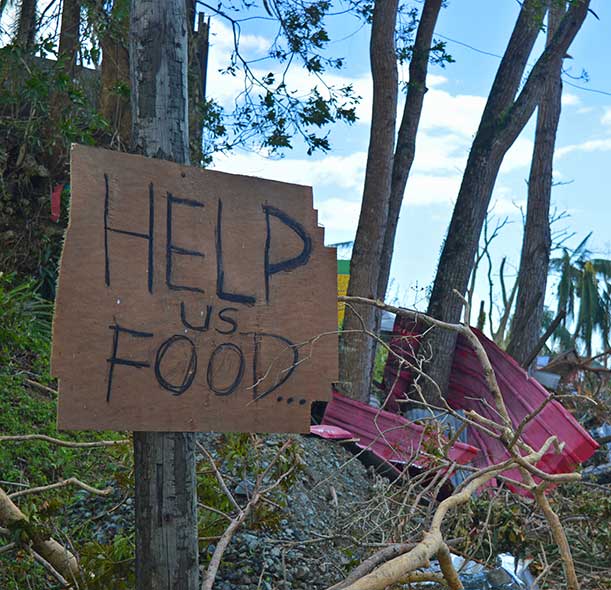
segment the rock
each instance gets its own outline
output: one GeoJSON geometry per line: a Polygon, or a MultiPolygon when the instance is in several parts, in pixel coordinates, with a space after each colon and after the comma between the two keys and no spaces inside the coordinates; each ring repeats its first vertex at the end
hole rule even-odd
{"type": "Polygon", "coordinates": [[[277,557],[281,557],[282,552],[280,548],[276,546],[272,548],[271,552],[270,552],[272,556],[277,557]]]}
{"type": "Polygon", "coordinates": [[[514,588],[518,589],[519,588],[514,582],[512,578],[507,571],[502,568],[496,568],[487,572],[487,579],[490,586],[492,590],[497,590],[495,589],[503,590],[507,589],[508,590],[514,588]]]}
{"type": "Polygon", "coordinates": [[[254,483],[248,480],[243,480],[238,483],[234,490],[234,493],[239,496],[247,497],[251,496],[254,490],[254,483]]]}

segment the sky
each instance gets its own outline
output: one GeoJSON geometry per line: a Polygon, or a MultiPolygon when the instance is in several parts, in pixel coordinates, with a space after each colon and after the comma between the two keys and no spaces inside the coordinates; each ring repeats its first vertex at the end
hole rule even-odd
{"type": "MultiPolygon", "coordinates": [[[[387,301],[424,309],[426,305],[426,290],[434,279],[437,261],[452,213],[470,146],[501,56],[504,51],[519,11],[518,0],[449,0],[439,16],[435,38],[442,41],[456,62],[443,67],[431,65],[416,149],[416,158],[408,181],[400,217],[387,301]]],[[[608,56],[611,52],[611,1],[592,0],[591,7],[598,18],[590,14],[570,49],[565,68],[562,110],[555,152],[552,206],[567,216],[552,227],[558,235],[575,234],[565,245],[574,247],[591,231],[590,247],[597,255],[611,257],[611,200],[607,195],[611,157],[611,73],[608,67],[608,56]]],[[[331,40],[327,54],[344,58],[345,68],[325,74],[325,82],[339,86],[352,84],[361,101],[357,108],[358,120],[353,125],[337,124],[328,129],[332,150],[307,157],[306,148],[297,141],[294,148],[272,158],[262,150],[240,149],[215,157],[212,167],[222,171],[257,176],[312,186],[320,223],[324,226],[327,244],[353,240],[360,210],[371,117],[372,86],[369,63],[369,28],[350,15],[340,14],[328,21],[331,40]]],[[[506,274],[509,286],[516,276],[520,253],[528,174],[532,153],[534,129],[534,117],[504,159],[490,207],[491,225],[508,220],[491,246],[496,301],[499,297],[498,271],[501,258],[507,256],[506,274]]],[[[229,110],[243,87],[242,78],[224,75],[234,41],[227,20],[212,14],[207,94],[229,110]]],[[[252,67],[261,75],[280,67],[266,58],[276,30],[274,26],[258,19],[241,24],[240,49],[247,58],[257,60],[252,67]]],[[[288,79],[290,87],[304,92],[318,82],[297,65],[291,69],[288,79]]],[[[482,298],[487,299],[486,267],[479,270],[474,309],[482,298]]],[[[529,63],[533,65],[544,44],[542,33],[529,63]]],[[[548,287],[548,304],[553,306],[554,280],[548,287]]],[[[13,10],[6,12],[3,24],[13,20],[13,10]]],[[[407,81],[407,67],[400,71],[401,80],[407,81]]],[[[403,108],[401,97],[397,115],[403,108]]]]}
{"type": "MultiPolygon", "coordinates": [[[[453,209],[466,160],[492,81],[519,11],[517,0],[450,0],[441,13],[436,30],[437,39],[447,41],[447,50],[456,61],[443,68],[431,65],[416,149],[416,158],[407,185],[398,229],[391,275],[392,284],[387,298],[405,305],[425,307],[425,288],[433,282],[438,257],[453,209]]],[[[590,14],[569,52],[571,58],[565,60],[565,82],[554,166],[553,206],[569,215],[554,228],[576,234],[566,244],[573,247],[591,231],[590,247],[599,255],[611,255],[611,239],[608,229],[611,218],[611,201],[607,196],[611,150],[611,77],[607,60],[611,47],[611,1],[592,0],[591,7],[600,20],[590,14]],[[587,79],[573,79],[586,71],[587,79]]],[[[352,83],[362,100],[357,110],[360,119],[353,125],[337,124],[330,129],[331,152],[308,157],[300,146],[286,152],[282,158],[268,158],[265,153],[241,150],[215,158],[213,166],[218,170],[311,185],[328,244],[354,239],[360,209],[371,115],[371,81],[368,52],[368,27],[360,28],[352,17],[336,16],[330,29],[334,40],[329,52],[346,58],[346,68],[327,77],[333,83],[352,83]]],[[[508,222],[493,243],[493,276],[498,276],[499,259],[507,255],[509,283],[514,279],[519,261],[522,233],[522,213],[526,200],[526,184],[533,147],[534,117],[507,155],[498,178],[491,205],[492,223],[507,218],[508,222]]],[[[228,27],[219,17],[212,17],[208,94],[229,108],[242,83],[219,72],[230,51],[232,40],[228,27]]],[[[241,40],[249,57],[263,57],[270,46],[272,31],[256,22],[253,28],[243,25],[241,40]]],[[[301,89],[311,82],[303,71],[295,69],[289,80],[301,89]]],[[[486,297],[487,286],[480,281],[475,297],[486,297]]],[[[529,63],[533,65],[543,45],[543,34],[529,63]]],[[[273,71],[273,65],[262,61],[259,68],[273,71]]],[[[553,282],[548,297],[552,304],[553,282]]]]}

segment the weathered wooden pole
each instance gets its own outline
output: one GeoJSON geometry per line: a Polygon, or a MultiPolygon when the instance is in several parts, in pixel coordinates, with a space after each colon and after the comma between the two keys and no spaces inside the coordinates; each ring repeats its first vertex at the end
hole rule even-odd
{"type": "MultiPolygon", "coordinates": [[[[198,585],[198,552],[194,434],[180,433],[135,432],[136,570],[136,590],[195,590],[198,585]]],[[[188,30],[185,0],[131,0],[129,40],[132,116],[132,142],[134,151],[150,157],[172,160],[181,163],[189,163],[188,112],[188,30]]]]}

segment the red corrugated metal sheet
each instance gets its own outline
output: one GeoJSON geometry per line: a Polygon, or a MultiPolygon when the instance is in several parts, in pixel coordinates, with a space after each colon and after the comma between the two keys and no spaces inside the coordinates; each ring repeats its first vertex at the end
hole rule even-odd
{"type": "Polygon", "coordinates": [[[354,438],[353,433],[349,431],[336,426],[322,424],[318,425],[310,425],[310,433],[319,437],[330,440],[350,440],[354,438]]]}
{"type": "MultiPolygon", "coordinates": [[[[528,423],[523,432],[523,440],[536,450],[553,434],[566,444],[561,454],[550,450],[537,466],[549,473],[569,472],[592,456],[598,445],[563,406],[553,399],[528,423]]],[[[514,426],[518,426],[527,415],[543,405],[550,395],[535,379],[531,378],[514,360],[480,332],[473,330],[487,353],[494,370],[504,400],[514,426]]],[[[473,410],[487,418],[498,421],[492,396],[487,387],[481,365],[465,337],[459,336],[453,363],[448,394],[448,402],[453,409],[473,410]]],[[[509,456],[503,445],[497,440],[470,426],[467,430],[469,442],[482,450],[473,462],[477,467],[502,461],[509,456]]],[[[395,325],[395,336],[390,343],[393,349],[408,361],[418,349],[419,343],[418,331],[414,323],[397,318],[395,325]]],[[[398,360],[390,355],[385,371],[385,383],[390,392],[390,408],[397,408],[396,400],[404,397],[412,378],[409,370],[398,371],[398,360]]],[[[520,476],[517,470],[505,472],[507,476],[519,480],[520,476]]]]}
{"type": "MultiPolygon", "coordinates": [[[[385,461],[404,464],[413,462],[417,466],[423,467],[427,463],[425,447],[432,442],[437,445],[436,439],[432,439],[432,435],[425,432],[425,428],[409,421],[397,414],[375,408],[366,404],[353,400],[334,392],[332,399],[327,405],[322,424],[335,426],[352,433],[359,439],[358,446],[369,450],[385,461]],[[414,460],[418,454],[418,459],[414,460]]],[[[479,450],[470,445],[458,442],[449,451],[450,458],[461,464],[465,464],[473,460],[479,450]]]]}

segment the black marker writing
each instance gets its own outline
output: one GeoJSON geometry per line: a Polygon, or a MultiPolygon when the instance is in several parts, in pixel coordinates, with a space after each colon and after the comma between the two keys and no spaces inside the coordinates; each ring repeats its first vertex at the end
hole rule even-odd
{"type": "Polygon", "coordinates": [[[173,241],[173,226],[172,221],[173,205],[180,205],[193,208],[200,208],[204,207],[203,203],[194,200],[175,197],[170,193],[167,194],[166,241],[166,284],[170,290],[178,290],[198,292],[205,292],[200,288],[191,286],[174,284],[172,281],[173,267],[173,256],[178,255],[200,257],[206,256],[201,252],[180,247],[175,245],[173,241]]]}
{"type": "Polygon", "coordinates": [[[222,202],[219,198],[218,202],[217,223],[215,233],[217,264],[217,295],[220,299],[236,303],[240,303],[253,306],[256,301],[255,296],[236,293],[224,292],[224,279],[225,279],[223,258],[222,237],[222,216],[223,207],[222,202]]]}
{"type": "Polygon", "coordinates": [[[154,188],[152,183],[149,184],[149,224],[148,233],[144,233],[136,232],[109,227],[110,203],[109,179],[107,174],[104,174],[105,184],[104,217],[104,242],[105,264],[105,283],[108,288],[111,279],[110,270],[109,239],[108,233],[112,232],[116,233],[144,239],[148,241],[148,289],[149,293],[153,293],[154,261],[154,188]]]}
{"type": "Polygon", "coordinates": [[[188,337],[181,335],[174,335],[163,342],[158,349],[156,356],[154,371],[158,383],[165,389],[172,392],[175,395],[180,395],[189,389],[192,384],[196,374],[197,368],[197,355],[194,343],[188,337]],[[179,342],[187,342],[191,350],[189,361],[182,380],[180,384],[175,384],[170,382],[162,375],[161,364],[165,355],[171,348],[179,342]]]}
{"type": "Polygon", "coordinates": [[[238,312],[238,309],[231,307],[227,307],[220,310],[218,315],[219,319],[232,326],[228,329],[222,330],[216,327],[216,331],[221,334],[227,335],[232,334],[236,332],[238,327],[237,320],[229,315],[227,314],[230,312],[238,312]]]}
{"type": "Polygon", "coordinates": [[[187,320],[185,306],[184,302],[181,302],[180,307],[180,313],[181,321],[186,328],[196,331],[201,332],[206,332],[209,328],[213,306],[209,305],[206,306],[206,314],[204,323],[200,326],[193,325],[187,320]]]}
{"type": "Polygon", "coordinates": [[[216,347],[212,353],[208,364],[207,373],[207,382],[209,387],[216,395],[223,396],[229,395],[235,391],[239,385],[242,379],[244,371],[244,356],[242,350],[236,345],[232,343],[223,343],[216,347]],[[218,355],[232,353],[237,355],[239,364],[234,380],[226,387],[222,388],[216,387],[214,381],[215,361],[218,355]]]}
{"type": "Polygon", "coordinates": [[[263,398],[269,395],[285,383],[291,376],[297,366],[299,359],[299,354],[298,347],[288,339],[279,335],[268,333],[248,332],[244,334],[252,334],[254,343],[253,363],[252,367],[253,373],[253,397],[255,401],[263,398]],[[281,342],[291,349],[293,356],[291,367],[281,369],[282,375],[276,382],[276,383],[263,392],[258,392],[258,384],[260,380],[259,375],[260,349],[261,341],[263,337],[273,338],[281,342]]]}
{"type": "Polygon", "coordinates": [[[263,205],[263,209],[266,217],[266,227],[267,231],[266,238],[264,256],[265,282],[266,302],[269,303],[269,280],[271,276],[280,272],[286,272],[307,264],[312,250],[312,242],[309,235],[301,224],[279,209],[269,205],[263,205]],[[303,247],[301,253],[295,257],[277,262],[271,262],[270,258],[271,240],[270,216],[274,216],[294,231],[303,242],[303,247]]]}
{"type": "Polygon", "coordinates": [[[150,367],[150,363],[143,361],[138,361],[122,358],[117,356],[119,341],[119,334],[124,333],[136,338],[153,338],[153,333],[137,331],[125,328],[116,323],[108,327],[113,331],[113,339],[111,357],[106,360],[109,364],[106,401],[110,402],[115,365],[120,365],[138,368],[150,367]]]}

